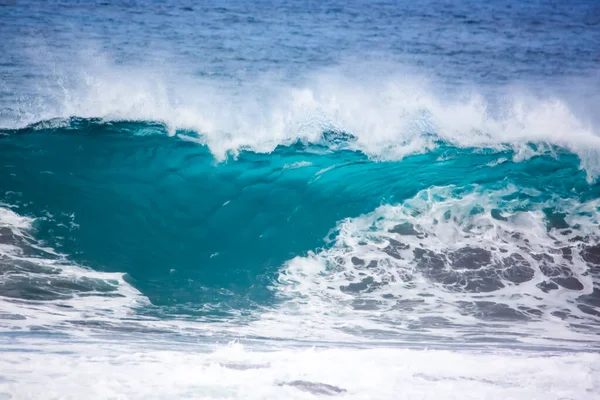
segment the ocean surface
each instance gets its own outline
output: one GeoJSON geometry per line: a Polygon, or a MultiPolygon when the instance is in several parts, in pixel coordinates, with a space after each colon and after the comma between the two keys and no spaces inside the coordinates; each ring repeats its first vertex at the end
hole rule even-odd
{"type": "Polygon", "coordinates": [[[44,1],[0,0],[0,399],[588,399],[600,398],[600,7],[595,1],[307,1],[44,1]]]}

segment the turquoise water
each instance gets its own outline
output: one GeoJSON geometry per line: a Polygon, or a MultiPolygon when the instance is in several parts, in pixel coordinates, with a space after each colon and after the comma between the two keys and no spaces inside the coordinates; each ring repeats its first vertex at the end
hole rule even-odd
{"type": "Polygon", "coordinates": [[[429,398],[595,399],[600,391],[600,229],[600,138],[599,99],[600,10],[595,2],[494,2],[378,1],[285,3],[280,1],[191,3],[190,1],[0,1],[0,398],[143,398],[298,399],[337,396],[350,399],[429,398]]]}
{"type": "MultiPolygon", "coordinates": [[[[452,185],[458,191],[476,187],[480,195],[513,186],[519,190],[498,198],[498,204],[488,210],[472,205],[474,214],[488,212],[493,220],[507,220],[502,214],[543,210],[548,232],[573,228],[563,219],[571,211],[553,207],[549,201],[556,198],[583,203],[597,199],[600,185],[588,181],[577,156],[554,146],[542,151],[534,142],[526,146],[539,154],[518,162],[512,161],[516,153],[508,149],[458,148],[438,140],[430,150],[392,161],[372,159],[352,147],[357,138],[345,132],[325,131],[315,142],[281,144],[268,154],[244,151],[217,161],[208,147],[190,139],[202,140],[202,136],[192,131],[177,131],[170,137],[164,124],[148,122],[108,122],[90,119],[70,119],[4,132],[0,144],[3,157],[1,190],[6,193],[4,199],[23,215],[34,219],[32,234],[38,242],[66,256],[71,261],[98,271],[125,274],[125,280],[149,299],[153,307],[139,310],[166,318],[197,316],[220,317],[275,306],[279,271],[292,258],[331,247],[339,233],[335,227],[339,221],[364,215],[382,205],[401,205],[425,189],[452,185]],[[508,200],[521,202],[516,208],[503,203],[508,200]]],[[[94,292],[96,282],[82,282],[70,288],[37,287],[25,277],[21,283],[10,282],[12,297],[40,300],[50,300],[79,293],[94,292]]],[[[595,243],[590,235],[576,239],[572,247],[579,253],[595,243]]],[[[575,283],[584,295],[583,285],[575,283]]]]}

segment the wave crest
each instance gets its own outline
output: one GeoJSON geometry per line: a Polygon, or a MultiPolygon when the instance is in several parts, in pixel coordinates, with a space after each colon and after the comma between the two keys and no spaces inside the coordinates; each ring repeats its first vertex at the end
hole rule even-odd
{"type": "Polygon", "coordinates": [[[375,67],[368,74],[354,75],[341,68],[321,71],[300,79],[293,85],[280,83],[274,78],[237,85],[217,79],[177,76],[161,70],[116,66],[103,59],[81,63],[80,69],[66,68],[56,76],[57,83],[48,92],[35,94],[42,100],[20,103],[11,116],[3,121],[3,125],[22,126],[36,121],[75,116],[108,120],[160,121],[171,135],[181,129],[198,132],[217,158],[222,159],[229,153],[246,149],[259,152],[270,152],[280,144],[318,141],[324,131],[348,132],[356,138],[351,146],[377,159],[398,159],[407,154],[428,151],[440,140],[461,147],[512,148],[518,159],[531,156],[530,142],[564,147],[579,155],[590,177],[595,177],[600,169],[597,159],[600,143],[596,126],[581,115],[565,100],[555,96],[539,96],[525,90],[499,89],[494,95],[474,90],[468,92],[443,90],[415,75],[388,74],[382,78],[377,76],[375,67]]]}

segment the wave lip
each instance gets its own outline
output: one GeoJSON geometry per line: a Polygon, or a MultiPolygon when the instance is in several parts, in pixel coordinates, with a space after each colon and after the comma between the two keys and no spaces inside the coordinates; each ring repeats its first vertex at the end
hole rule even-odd
{"type": "Polygon", "coordinates": [[[579,155],[590,179],[594,179],[600,170],[598,163],[600,144],[598,127],[572,102],[557,96],[535,95],[532,91],[501,88],[493,96],[473,89],[469,92],[443,93],[435,85],[413,74],[407,76],[391,73],[384,78],[362,75],[360,80],[346,72],[333,69],[317,71],[294,85],[273,85],[268,78],[234,87],[228,82],[179,76],[132,66],[117,66],[105,61],[83,62],[79,69],[66,68],[60,75],[60,85],[48,93],[41,93],[36,97],[41,100],[16,106],[12,116],[4,118],[2,125],[14,128],[57,118],[99,118],[106,121],[157,121],[165,125],[167,133],[173,135],[179,130],[197,132],[218,160],[245,150],[270,153],[278,146],[297,142],[314,143],[319,141],[325,131],[346,132],[355,138],[349,146],[375,159],[396,160],[410,154],[429,151],[440,142],[462,147],[507,148],[514,150],[518,159],[532,157],[531,143],[543,146],[559,146],[579,155]]]}

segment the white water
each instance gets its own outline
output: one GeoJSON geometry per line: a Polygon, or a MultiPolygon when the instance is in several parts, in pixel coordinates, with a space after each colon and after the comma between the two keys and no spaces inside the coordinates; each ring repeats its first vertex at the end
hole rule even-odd
{"type": "Polygon", "coordinates": [[[597,343],[600,318],[582,311],[580,297],[590,295],[600,282],[583,258],[582,241],[594,245],[598,242],[599,202],[595,200],[583,203],[558,197],[536,204],[516,198],[505,200],[520,192],[535,197],[536,191],[508,186],[500,190],[485,190],[477,186],[464,189],[451,187],[430,187],[398,206],[385,205],[366,215],[342,221],[336,229],[337,235],[331,248],[291,260],[281,273],[277,290],[286,301],[276,312],[263,316],[261,328],[275,335],[313,338],[326,336],[326,332],[357,333],[360,340],[368,338],[427,341],[435,339],[470,342],[493,339],[525,344],[560,345],[562,340],[573,341],[571,346],[586,347],[597,343]],[[568,213],[564,220],[571,228],[547,228],[547,218],[541,210],[548,207],[568,213]],[[544,291],[541,285],[558,282],[554,290],[544,291]],[[571,254],[563,254],[563,248],[570,248],[571,254]],[[496,209],[501,219],[493,218],[496,209]],[[531,211],[521,211],[527,204],[531,211]]]}
{"type": "Polygon", "coordinates": [[[595,399],[600,391],[600,356],[596,354],[547,354],[500,352],[468,352],[379,348],[364,349],[350,348],[327,349],[323,348],[303,349],[271,347],[268,351],[249,348],[235,343],[218,347],[110,341],[87,344],[58,341],[32,341],[28,343],[29,352],[21,351],[18,343],[9,346],[10,352],[0,353],[0,398],[73,399],[164,399],[187,398],[218,399],[302,399],[326,398],[361,399],[545,399],[595,399]]]}
{"type": "Polygon", "coordinates": [[[0,227],[9,228],[13,237],[3,234],[0,238],[0,272],[0,330],[61,329],[67,329],[72,327],[73,322],[89,319],[101,323],[109,323],[135,315],[133,308],[148,304],[148,300],[138,291],[123,280],[123,274],[99,272],[70,263],[65,256],[59,254],[37,242],[32,234],[34,219],[21,216],[9,209],[0,207],[0,227]],[[15,293],[26,293],[33,288],[40,288],[56,295],[57,299],[44,301],[23,298],[15,293]]]}

